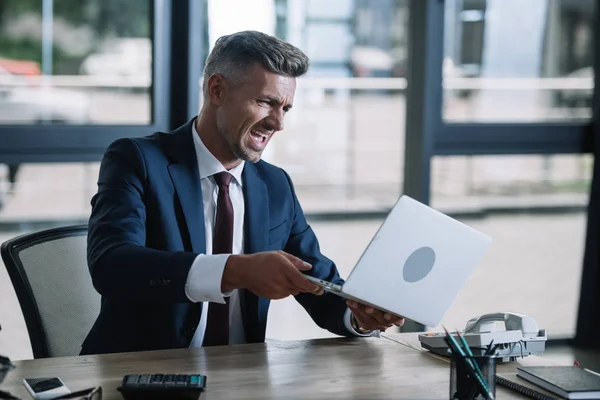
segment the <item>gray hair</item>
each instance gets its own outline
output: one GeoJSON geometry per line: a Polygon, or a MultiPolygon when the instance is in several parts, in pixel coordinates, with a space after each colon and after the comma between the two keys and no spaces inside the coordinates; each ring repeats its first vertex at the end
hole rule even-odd
{"type": "Polygon", "coordinates": [[[310,66],[309,58],[298,48],[285,41],[258,31],[243,31],[223,36],[218,39],[206,62],[203,80],[204,94],[206,95],[208,78],[217,73],[237,84],[244,83],[244,73],[246,68],[257,62],[269,71],[281,75],[293,77],[299,77],[305,74],[310,66]]]}

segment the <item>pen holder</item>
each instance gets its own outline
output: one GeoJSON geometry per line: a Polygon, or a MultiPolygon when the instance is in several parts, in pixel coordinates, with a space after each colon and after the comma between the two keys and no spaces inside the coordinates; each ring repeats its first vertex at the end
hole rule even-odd
{"type": "Polygon", "coordinates": [[[480,376],[494,399],[495,397],[496,358],[488,356],[478,355],[461,357],[452,353],[451,358],[450,385],[450,399],[473,400],[488,399],[489,397],[478,378],[472,372],[472,370],[467,363],[476,364],[481,372],[480,376]]]}
{"type": "Polygon", "coordinates": [[[14,366],[7,357],[1,356],[0,357],[0,383],[2,383],[8,372],[10,370],[14,368],[14,366]]]}

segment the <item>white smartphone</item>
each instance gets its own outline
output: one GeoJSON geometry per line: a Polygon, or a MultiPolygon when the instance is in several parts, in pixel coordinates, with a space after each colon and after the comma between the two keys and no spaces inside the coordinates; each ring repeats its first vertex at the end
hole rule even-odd
{"type": "Polygon", "coordinates": [[[63,382],[57,377],[52,377],[48,378],[33,378],[23,379],[23,384],[34,399],[39,400],[53,399],[59,396],[71,393],[71,392],[63,382]]]}

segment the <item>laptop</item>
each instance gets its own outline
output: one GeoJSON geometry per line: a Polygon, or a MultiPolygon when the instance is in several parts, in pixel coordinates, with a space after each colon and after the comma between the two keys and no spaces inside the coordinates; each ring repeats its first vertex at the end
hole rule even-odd
{"type": "Polygon", "coordinates": [[[492,241],[490,237],[403,194],[398,200],[380,227],[343,285],[336,284],[306,275],[308,279],[320,286],[326,291],[348,299],[372,306],[394,315],[404,317],[427,326],[434,327],[438,325],[471,274],[482,260],[492,241]]]}

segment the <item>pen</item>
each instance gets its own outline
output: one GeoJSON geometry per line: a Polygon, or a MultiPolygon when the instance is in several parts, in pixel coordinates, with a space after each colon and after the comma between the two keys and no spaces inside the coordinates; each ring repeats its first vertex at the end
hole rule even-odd
{"type": "MultiPolygon", "coordinates": [[[[456,329],[457,334],[461,341],[463,345],[468,356],[473,357],[475,357],[474,356],[466,340],[462,334],[457,330],[456,329]]],[[[479,366],[477,362],[473,359],[473,365],[482,378],[484,378],[484,383],[485,381],[485,377],[479,366]]],[[[487,381],[486,383],[486,387],[489,392],[489,387],[487,387],[487,381]]]]}
{"type": "Polygon", "coordinates": [[[456,329],[456,332],[467,354],[471,359],[473,365],[477,372],[481,377],[485,384],[486,391],[490,393],[489,387],[485,379],[485,376],[479,366],[478,362],[474,358],[474,356],[466,340],[463,335],[462,335],[458,329],[456,329]]]}
{"type": "Polygon", "coordinates": [[[482,375],[478,374],[473,365],[462,350],[454,338],[444,326],[443,328],[447,335],[448,343],[452,350],[459,355],[464,362],[468,369],[471,374],[475,379],[480,388],[484,393],[490,400],[494,400],[494,396],[489,389],[482,375]]]}
{"type": "MultiPolygon", "coordinates": [[[[444,339],[447,344],[454,354],[456,358],[457,367],[459,362],[467,369],[471,377],[474,378],[478,388],[481,392],[485,394],[487,398],[493,400],[493,396],[489,392],[484,380],[477,373],[474,369],[471,360],[467,359],[465,355],[462,351],[458,345],[455,340],[449,339],[449,333],[448,336],[444,339]]],[[[475,397],[476,393],[469,396],[471,397],[475,397]]]]}

